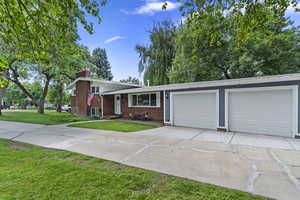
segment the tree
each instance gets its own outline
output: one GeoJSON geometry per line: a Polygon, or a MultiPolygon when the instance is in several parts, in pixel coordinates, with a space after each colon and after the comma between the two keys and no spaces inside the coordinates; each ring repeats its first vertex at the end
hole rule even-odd
{"type": "Polygon", "coordinates": [[[5,91],[5,89],[4,88],[0,88],[0,117],[2,114],[2,105],[3,107],[2,102],[5,91]]]}
{"type": "Polygon", "coordinates": [[[162,21],[164,22],[154,24],[153,28],[150,32],[150,46],[137,45],[136,50],[139,54],[140,59],[139,64],[139,71],[140,73],[144,72],[144,80],[146,83],[149,79],[151,85],[155,85],[168,84],[169,82],[168,73],[171,69],[173,60],[175,56],[175,40],[176,28],[175,24],[170,21],[162,21]]]}
{"type": "MultiPolygon", "coordinates": [[[[7,87],[8,82],[5,78],[4,80],[4,74],[6,73],[6,69],[7,69],[6,65],[1,64],[2,63],[1,60],[2,59],[0,55],[0,116],[2,115],[2,100],[4,96],[5,92],[5,88],[7,87]]],[[[1,50],[0,52],[1,54],[1,50]]]]}
{"type": "Polygon", "coordinates": [[[103,79],[108,80],[112,80],[113,78],[112,72],[111,71],[111,67],[107,57],[106,51],[105,49],[97,48],[93,50],[91,60],[92,62],[96,67],[93,72],[95,73],[97,77],[103,79]]]}
{"type": "Polygon", "coordinates": [[[199,21],[198,18],[196,20],[190,19],[190,23],[183,25],[179,30],[176,38],[177,52],[174,62],[173,70],[168,74],[172,83],[185,82],[238,78],[267,75],[272,75],[288,73],[294,73],[299,71],[300,61],[299,57],[300,49],[299,43],[300,39],[299,28],[293,27],[291,21],[283,17],[278,17],[269,9],[264,9],[265,14],[269,17],[265,25],[267,29],[263,31],[259,30],[249,33],[250,38],[237,44],[238,37],[237,30],[231,27],[231,21],[236,19],[235,13],[230,13],[225,16],[216,16],[199,21]],[[213,32],[221,32],[218,37],[213,43],[209,35],[213,32]],[[267,38],[265,35],[266,30],[271,34],[267,38]]]}
{"type": "Polygon", "coordinates": [[[60,1],[34,0],[0,0],[0,38],[1,46],[4,50],[7,56],[1,56],[0,63],[0,67],[8,71],[6,78],[15,83],[27,96],[33,100],[35,104],[39,106],[38,113],[44,113],[44,102],[47,95],[49,85],[51,81],[58,73],[62,73],[64,66],[64,58],[77,52],[77,47],[76,42],[79,38],[77,32],[77,25],[81,23],[89,33],[93,33],[93,24],[87,21],[87,14],[98,18],[100,23],[99,7],[104,5],[106,1],[86,0],[64,0],[60,1]],[[43,77],[44,88],[42,97],[36,100],[31,93],[23,86],[20,77],[22,77],[23,69],[29,71],[25,67],[33,69],[43,77]]]}
{"type": "Polygon", "coordinates": [[[127,79],[123,79],[119,81],[122,83],[129,83],[137,85],[140,85],[140,82],[138,78],[133,77],[129,76],[127,79]]]}
{"type": "MultiPolygon", "coordinates": [[[[235,13],[235,20],[230,22],[230,26],[235,27],[236,29],[236,36],[237,42],[240,42],[246,40],[251,36],[248,34],[256,30],[262,30],[262,33],[266,36],[268,36],[269,32],[263,30],[267,30],[266,22],[268,21],[268,15],[264,12],[264,8],[272,11],[276,17],[283,17],[289,6],[294,7],[297,12],[300,9],[296,9],[297,4],[297,0],[287,0],[273,1],[269,0],[261,1],[237,0],[226,0],[222,1],[206,0],[176,0],[181,3],[180,11],[187,19],[188,24],[190,18],[200,21],[204,19],[209,18],[216,16],[223,16],[230,12],[235,13]]],[[[212,41],[217,40],[221,33],[222,32],[211,32],[208,36],[212,41]]],[[[166,9],[168,5],[166,2],[162,9],[166,9]]]]}
{"type": "MultiPolygon", "coordinates": [[[[3,99],[8,103],[12,105],[16,105],[21,107],[24,109],[26,109],[28,105],[30,105],[33,103],[32,102],[23,92],[16,84],[12,83],[10,83],[6,89],[6,91],[3,99]]],[[[37,99],[39,99],[42,94],[42,88],[41,84],[37,81],[31,83],[29,82],[24,82],[23,84],[33,96],[37,99]]]]}
{"type": "Polygon", "coordinates": [[[96,67],[92,62],[91,64],[91,57],[87,47],[80,45],[77,52],[71,55],[65,57],[61,67],[60,68],[60,72],[56,74],[54,78],[51,86],[54,87],[57,94],[52,96],[51,99],[52,102],[55,102],[57,112],[61,112],[62,110],[62,105],[67,102],[65,102],[66,97],[65,96],[66,94],[65,87],[69,84],[76,79],[76,73],[84,69],[89,69],[90,71],[94,71],[96,67]]]}
{"type": "Polygon", "coordinates": [[[55,83],[49,90],[48,96],[47,97],[47,101],[56,106],[56,111],[58,112],[62,112],[62,105],[67,104],[69,101],[69,95],[65,92],[64,85],[60,85],[62,84],[59,82],[57,83],[55,83]]]}
{"type": "Polygon", "coordinates": [[[29,57],[33,57],[45,59],[46,56],[55,54],[58,55],[66,50],[70,45],[72,46],[74,40],[77,36],[77,23],[82,24],[85,29],[91,34],[93,33],[93,24],[87,21],[87,14],[98,18],[98,22],[102,21],[99,15],[100,10],[99,8],[105,4],[107,0],[102,0],[98,1],[94,0],[55,0],[51,1],[43,0],[0,0],[0,17],[1,21],[0,30],[0,40],[12,49],[15,49],[18,56],[29,57]]]}

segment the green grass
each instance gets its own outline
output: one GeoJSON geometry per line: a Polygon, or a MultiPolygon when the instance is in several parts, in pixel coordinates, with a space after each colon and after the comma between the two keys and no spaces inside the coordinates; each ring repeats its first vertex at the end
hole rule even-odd
{"type": "Polygon", "coordinates": [[[68,125],[71,127],[88,128],[92,129],[105,130],[117,131],[124,132],[133,132],[157,128],[158,126],[142,124],[140,123],[129,122],[115,121],[103,121],[99,122],[91,122],[75,124],[68,125]]]}
{"type": "Polygon", "coordinates": [[[78,116],[68,113],[60,113],[53,111],[46,111],[45,114],[39,114],[35,111],[26,111],[22,112],[2,112],[3,116],[0,116],[0,120],[8,121],[21,122],[37,124],[50,125],[60,124],[72,122],[83,121],[91,120],[92,118],[88,117],[84,117],[78,116]]]}
{"type": "Polygon", "coordinates": [[[268,199],[258,196],[254,196],[248,193],[206,184],[190,181],[180,178],[165,175],[158,173],[130,167],[112,162],[82,155],[65,151],[57,151],[26,144],[0,139],[0,200],[13,200],[17,199],[28,200],[36,199],[41,200],[67,200],[71,199],[82,200],[151,200],[264,200],[268,199]]]}

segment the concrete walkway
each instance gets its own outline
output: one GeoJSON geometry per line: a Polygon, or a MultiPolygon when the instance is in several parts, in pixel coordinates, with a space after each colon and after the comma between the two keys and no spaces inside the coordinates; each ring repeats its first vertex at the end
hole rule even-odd
{"type": "Polygon", "coordinates": [[[131,133],[124,133],[76,128],[70,128],[63,125],[55,126],[46,126],[0,121],[0,138],[4,138],[39,145],[46,147],[61,149],[80,153],[122,163],[128,165],[142,168],[213,184],[245,191],[282,200],[299,200],[300,192],[300,140],[280,138],[280,137],[261,136],[233,133],[221,133],[213,131],[186,128],[172,127],[163,127],[146,131],[131,133]]]}

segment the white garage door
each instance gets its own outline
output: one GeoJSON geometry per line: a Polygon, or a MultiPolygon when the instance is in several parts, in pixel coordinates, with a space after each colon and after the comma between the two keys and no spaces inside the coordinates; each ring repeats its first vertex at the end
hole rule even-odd
{"type": "Polygon", "coordinates": [[[209,93],[199,93],[177,94],[173,94],[173,124],[177,126],[181,126],[199,128],[216,129],[217,120],[216,111],[216,92],[211,92],[209,93]]]}
{"type": "Polygon", "coordinates": [[[271,90],[249,91],[238,91],[229,92],[228,97],[228,123],[230,131],[235,131],[251,133],[256,133],[274,135],[291,137],[293,133],[293,89],[283,89],[281,90],[271,90]]]}

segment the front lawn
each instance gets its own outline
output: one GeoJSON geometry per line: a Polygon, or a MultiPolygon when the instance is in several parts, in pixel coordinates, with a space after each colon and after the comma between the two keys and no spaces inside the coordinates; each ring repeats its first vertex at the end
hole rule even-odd
{"type": "Polygon", "coordinates": [[[91,122],[74,124],[68,125],[71,127],[88,128],[92,129],[105,130],[117,131],[124,132],[133,132],[157,128],[158,126],[144,124],[131,122],[115,121],[102,121],[98,122],[91,122]]]}
{"type": "Polygon", "coordinates": [[[31,145],[0,139],[0,200],[7,200],[17,199],[28,200],[34,199],[43,200],[53,199],[62,200],[72,199],[81,200],[147,200],[232,200],[267,200],[267,198],[252,195],[247,193],[206,184],[200,183],[141,169],[134,168],[108,161],[65,151],[59,151],[46,149],[31,145]]]}
{"type": "Polygon", "coordinates": [[[68,113],[62,112],[64,113],[60,113],[53,111],[46,111],[45,114],[39,114],[35,111],[26,111],[22,112],[5,112],[1,113],[4,115],[0,116],[0,120],[8,121],[21,122],[37,124],[50,125],[60,124],[72,122],[83,121],[91,120],[91,118],[89,117],[84,117],[78,116],[68,113]]]}

